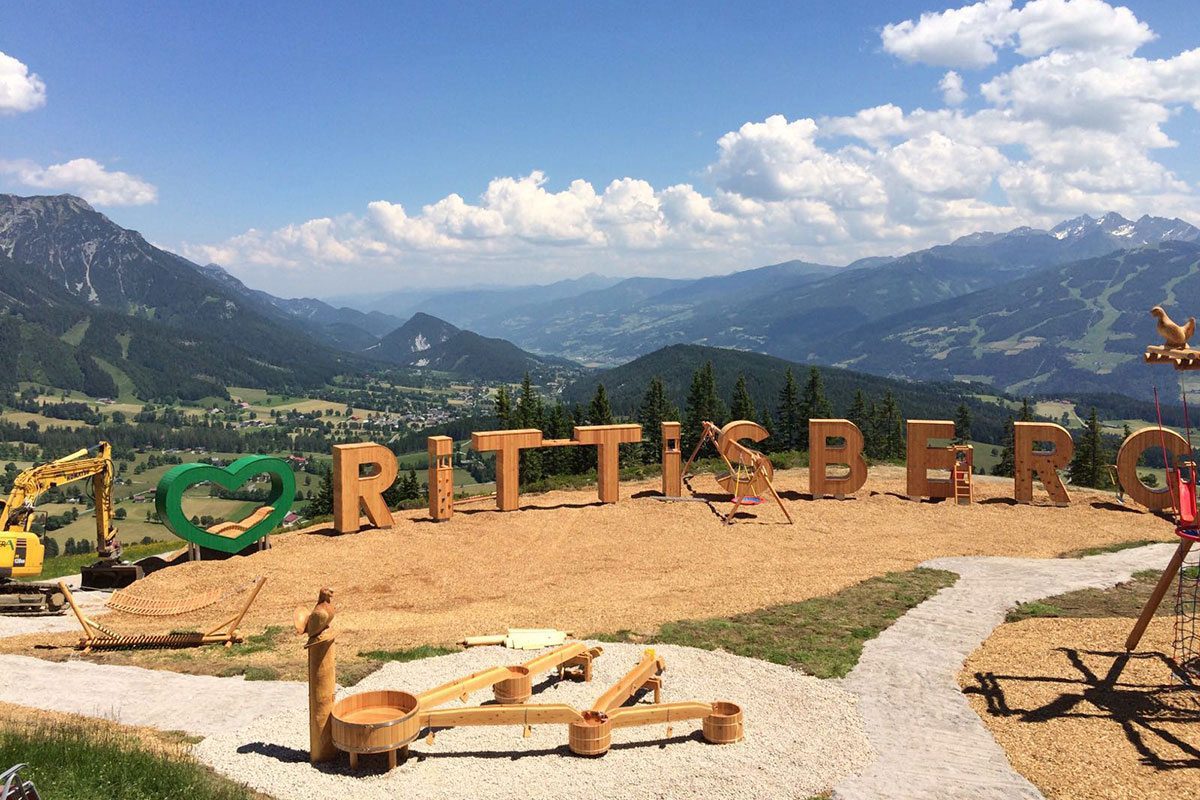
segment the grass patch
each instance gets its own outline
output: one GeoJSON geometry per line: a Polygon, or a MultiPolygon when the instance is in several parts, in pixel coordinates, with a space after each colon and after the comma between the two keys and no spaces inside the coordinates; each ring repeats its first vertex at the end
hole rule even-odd
{"type": "Polygon", "coordinates": [[[382,663],[393,662],[406,662],[460,652],[459,648],[450,648],[428,645],[422,645],[412,648],[393,650],[377,650],[360,652],[359,656],[366,659],[382,663]]]}
{"type": "Polygon", "coordinates": [[[229,656],[238,656],[274,650],[279,643],[279,639],[291,629],[285,627],[272,625],[266,628],[262,633],[247,636],[243,642],[225,648],[224,652],[229,656]]]}
{"type": "Polygon", "coordinates": [[[1152,540],[1145,539],[1124,542],[1120,542],[1068,551],[1055,556],[1062,559],[1080,558],[1116,552],[1148,545],[1162,543],[1161,540],[1152,540]]]}
{"type": "MultiPolygon", "coordinates": [[[[97,561],[96,552],[91,553],[59,556],[45,559],[41,575],[29,580],[46,580],[79,573],[82,568],[97,561]]],[[[148,556],[161,554],[177,549],[181,545],[177,543],[155,542],[144,545],[140,544],[126,545],[123,549],[123,558],[132,561],[148,556]]]]}
{"type": "Polygon", "coordinates": [[[251,800],[262,797],[235,783],[217,775],[180,752],[172,752],[166,747],[150,748],[135,736],[112,726],[82,721],[76,723],[50,722],[15,723],[4,719],[0,724],[0,764],[27,763],[29,767],[22,777],[34,780],[42,797],[58,800],[92,800],[103,797],[131,800],[155,800],[186,797],[190,800],[251,800]]]}
{"type": "MultiPolygon", "coordinates": [[[[1076,618],[1096,618],[1113,617],[1136,618],[1140,613],[1162,573],[1157,570],[1146,570],[1134,574],[1130,580],[1106,589],[1085,589],[1020,604],[1006,615],[1006,622],[1014,622],[1037,617],[1076,618]]],[[[1164,602],[1158,609],[1158,615],[1173,613],[1170,602],[1164,602]]]]}
{"type": "Polygon", "coordinates": [[[241,676],[247,681],[275,681],[281,679],[281,673],[275,668],[269,666],[248,665],[237,667],[231,667],[221,672],[219,677],[230,677],[241,676]]]}
{"type": "Polygon", "coordinates": [[[639,636],[628,631],[592,637],[603,641],[650,641],[708,649],[720,649],[736,654],[795,667],[819,678],[843,677],[857,664],[864,643],[878,635],[906,612],[957,580],[957,575],[947,571],[918,568],[913,570],[874,577],[832,595],[769,608],[729,617],[667,623],[651,636],[639,636]]]}

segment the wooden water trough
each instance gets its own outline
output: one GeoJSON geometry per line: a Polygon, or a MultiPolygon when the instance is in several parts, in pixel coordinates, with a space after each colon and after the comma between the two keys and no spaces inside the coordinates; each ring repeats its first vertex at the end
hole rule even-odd
{"type": "Polygon", "coordinates": [[[561,675],[574,666],[585,681],[591,678],[591,662],[602,651],[572,642],[520,665],[491,668],[453,681],[419,695],[393,690],[366,692],[341,699],[332,710],[332,734],[334,746],[350,754],[351,769],[357,769],[360,754],[386,753],[389,769],[396,766],[398,755],[406,756],[408,745],[427,729],[430,743],[437,728],[488,725],[522,725],[527,733],[533,724],[562,724],[568,726],[568,747],[574,755],[603,756],[610,748],[613,728],[655,724],[668,724],[685,720],[701,718],[703,736],[707,742],[723,744],[743,739],[742,711],[736,704],[720,701],[713,703],[690,702],[660,703],[661,676],[666,664],[649,649],[638,664],[609,689],[589,709],[579,710],[566,704],[526,704],[532,693],[532,676],[557,668],[561,675]],[[437,708],[455,698],[464,700],[471,693],[491,686],[498,704],[455,708],[437,708]],[[655,704],[626,707],[622,705],[643,689],[654,690],[655,704]]]}

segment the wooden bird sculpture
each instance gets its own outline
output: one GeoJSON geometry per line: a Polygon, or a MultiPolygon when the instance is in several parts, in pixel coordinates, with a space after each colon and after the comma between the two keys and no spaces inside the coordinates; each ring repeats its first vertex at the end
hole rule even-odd
{"type": "Polygon", "coordinates": [[[320,589],[317,603],[311,610],[307,610],[302,606],[297,607],[294,614],[295,632],[308,635],[308,640],[305,647],[310,647],[321,639],[326,630],[330,627],[335,615],[335,610],[332,604],[333,589],[328,588],[320,589]]]}
{"type": "Polygon", "coordinates": [[[1155,306],[1150,312],[1157,320],[1157,331],[1163,337],[1166,347],[1174,349],[1188,348],[1188,341],[1195,332],[1196,321],[1195,317],[1189,318],[1186,324],[1180,325],[1174,322],[1167,314],[1163,306],[1155,306]]]}

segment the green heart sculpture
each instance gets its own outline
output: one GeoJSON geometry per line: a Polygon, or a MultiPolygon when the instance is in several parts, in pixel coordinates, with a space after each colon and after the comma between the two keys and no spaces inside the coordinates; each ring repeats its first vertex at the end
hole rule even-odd
{"type": "Polygon", "coordinates": [[[291,509],[295,495],[295,477],[290,466],[281,459],[269,456],[251,455],[238,459],[225,468],[201,463],[184,464],[173,467],[160,480],[156,488],[155,506],[160,518],[176,536],[203,547],[231,554],[238,553],[267,534],[279,524],[291,509]],[[232,492],[260,473],[270,475],[272,487],[266,505],[273,507],[272,513],[237,536],[233,537],[212,533],[196,526],[184,514],[182,503],[184,492],[190,487],[207,480],[232,492]]]}

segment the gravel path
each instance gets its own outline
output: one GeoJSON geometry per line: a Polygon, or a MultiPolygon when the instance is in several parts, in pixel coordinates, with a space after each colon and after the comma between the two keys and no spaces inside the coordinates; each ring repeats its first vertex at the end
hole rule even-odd
{"type": "Polygon", "coordinates": [[[41,709],[101,718],[131,725],[142,725],[206,736],[249,724],[256,718],[274,713],[281,707],[304,706],[307,702],[307,686],[297,682],[248,682],[240,677],[223,678],[191,675],[126,666],[100,665],[82,661],[57,663],[24,656],[0,655],[0,701],[41,709]]]}
{"type": "Polygon", "coordinates": [[[1040,791],[1011,768],[1007,758],[962,694],[957,678],[967,657],[1003,622],[1007,610],[1018,603],[1085,588],[1104,588],[1128,579],[1133,572],[1164,567],[1176,547],[1160,544],[1081,559],[945,558],[926,562],[923,566],[954,571],[962,578],[907,614],[877,638],[867,643],[859,663],[843,683],[860,697],[860,710],[879,758],[864,772],[835,786],[837,800],[861,800],[903,797],[910,800],[1042,798],[1040,791]]]}
{"type": "MultiPolygon", "coordinates": [[[[278,714],[206,739],[195,748],[195,755],[220,771],[280,800],[320,797],[388,798],[403,796],[432,800],[478,796],[499,800],[591,796],[609,798],[808,798],[861,768],[872,758],[852,694],[834,685],[781,666],[718,652],[663,645],[655,649],[665,660],[663,701],[723,699],[741,704],[745,714],[745,741],[730,745],[708,745],[699,737],[699,722],[676,723],[670,740],[663,725],[614,730],[614,748],[601,759],[580,758],[568,754],[565,726],[539,725],[524,739],[520,727],[465,728],[439,731],[432,746],[422,738],[413,743],[411,758],[388,774],[382,756],[364,757],[359,775],[350,774],[346,757],[316,769],[307,762],[308,737],[305,702],[293,703],[278,714]]],[[[402,664],[389,664],[349,691],[395,688],[418,692],[488,666],[525,661],[531,654],[490,647],[402,664]]],[[[586,707],[640,659],[643,646],[604,643],[605,652],[594,664],[593,683],[556,682],[536,693],[533,700],[586,707]]],[[[470,704],[490,700],[490,691],[473,694],[470,704]]]]}

